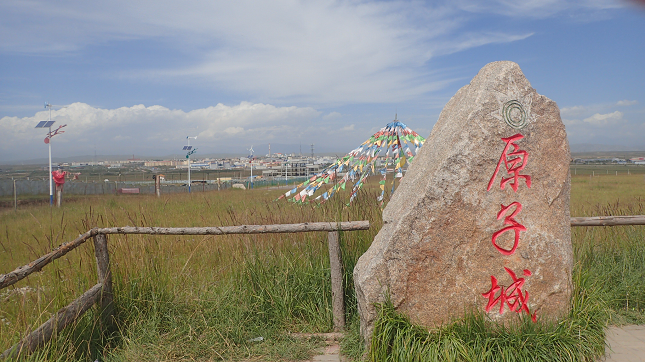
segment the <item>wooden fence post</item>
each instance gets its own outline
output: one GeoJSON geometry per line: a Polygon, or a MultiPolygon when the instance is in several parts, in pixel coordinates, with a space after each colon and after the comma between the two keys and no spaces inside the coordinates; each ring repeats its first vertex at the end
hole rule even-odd
{"type": "Polygon", "coordinates": [[[106,329],[112,330],[114,314],[113,295],[111,274],[107,241],[107,235],[99,233],[94,237],[95,257],[96,255],[97,266],[98,282],[103,285],[101,295],[99,299],[99,303],[101,311],[101,320],[106,329]]]}
{"type": "Polygon", "coordinates": [[[328,233],[328,245],[330,261],[331,279],[332,295],[333,315],[334,329],[338,331],[345,329],[345,313],[344,300],[343,277],[342,264],[339,240],[339,231],[333,231],[328,233]]]}
{"type": "Polygon", "coordinates": [[[62,202],[63,190],[63,186],[61,185],[56,185],[55,190],[56,188],[56,206],[60,208],[62,202]]]}
{"type": "Polygon", "coordinates": [[[161,180],[160,175],[156,175],[155,180],[155,193],[157,197],[160,197],[161,193],[161,186],[160,182],[161,180]]]}

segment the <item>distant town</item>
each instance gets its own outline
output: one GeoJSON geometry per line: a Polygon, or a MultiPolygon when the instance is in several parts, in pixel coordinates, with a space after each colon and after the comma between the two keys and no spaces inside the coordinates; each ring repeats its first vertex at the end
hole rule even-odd
{"type": "Polygon", "coordinates": [[[636,165],[645,165],[645,157],[634,157],[629,159],[616,157],[604,158],[598,157],[600,158],[573,158],[572,163],[575,164],[608,164],[627,165],[631,164],[636,165]]]}
{"type": "MultiPolygon", "coordinates": [[[[266,180],[290,180],[312,176],[322,171],[337,160],[336,156],[318,156],[314,155],[273,153],[262,156],[250,156],[219,158],[195,158],[190,160],[190,168],[192,175],[191,183],[266,180]]],[[[151,182],[154,175],[160,174],[166,183],[185,183],[188,179],[188,159],[141,159],[133,157],[121,160],[99,160],[76,162],[62,162],[52,164],[53,169],[62,169],[68,172],[67,179],[94,182],[104,181],[133,182],[151,182]]],[[[610,156],[605,154],[597,156],[576,154],[572,156],[571,165],[645,165],[645,156],[631,157],[610,156]]],[[[47,179],[48,165],[21,165],[1,166],[0,179],[47,179]]],[[[382,166],[386,161],[385,157],[381,156],[375,166],[382,166]]]]}
{"type": "MultiPolygon", "coordinates": [[[[190,170],[193,175],[191,182],[224,182],[234,180],[273,180],[277,179],[286,180],[310,176],[319,173],[338,159],[334,156],[310,156],[299,154],[289,154],[275,153],[270,155],[260,156],[251,156],[223,158],[195,158],[190,160],[190,170]]],[[[68,172],[68,179],[84,181],[151,181],[153,175],[160,174],[165,182],[187,182],[188,176],[189,159],[146,160],[133,157],[129,159],[105,161],[68,162],[54,163],[52,169],[62,169],[68,172]]],[[[32,179],[47,178],[48,165],[14,165],[1,167],[0,178],[15,178],[32,179]]],[[[386,158],[376,164],[381,166],[386,158]]]]}
{"type": "MultiPolygon", "coordinates": [[[[327,166],[336,161],[336,157],[326,156],[304,156],[300,155],[275,153],[271,155],[262,156],[226,158],[198,158],[190,160],[191,171],[222,171],[237,172],[242,175],[254,178],[270,178],[279,177],[284,178],[309,176],[320,172],[327,166]]],[[[188,170],[189,164],[189,159],[151,160],[127,159],[128,160],[60,163],[56,166],[70,169],[71,172],[88,167],[97,166],[102,166],[108,169],[115,169],[139,167],[152,171],[175,170],[188,170]]]]}

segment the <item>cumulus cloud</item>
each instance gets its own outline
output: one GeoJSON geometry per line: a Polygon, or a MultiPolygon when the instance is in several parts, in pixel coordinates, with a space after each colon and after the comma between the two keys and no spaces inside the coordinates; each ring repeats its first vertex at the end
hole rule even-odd
{"type": "Polygon", "coordinates": [[[600,103],[584,105],[579,105],[560,108],[561,117],[568,119],[571,122],[575,121],[574,118],[579,120],[587,117],[591,118],[601,116],[605,114],[614,114],[617,112],[611,112],[618,106],[630,106],[640,103],[635,100],[621,100],[614,103],[600,103]]]}
{"type": "Polygon", "coordinates": [[[322,117],[325,120],[330,120],[340,118],[342,115],[338,112],[334,111],[327,114],[322,117]]]}
{"type": "Polygon", "coordinates": [[[584,119],[583,122],[589,124],[597,126],[603,126],[615,124],[623,120],[623,113],[619,111],[616,111],[611,113],[605,114],[601,114],[597,113],[589,117],[584,119]]]}
{"type": "Polygon", "coordinates": [[[638,103],[633,101],[617,101],[617,102],[587,105],[563,108],[561,112],[562,117],[567,129],[567,134],[570,144],[591,143],[625,146],[644,148],[645,146],[640,132],[635,132],[634,129],[639,129],[645,126],[642,122],[642,111],[634,110],[624,112],[616,110],[616,107],[624,105],[632,105],[638,103]]]}
{"type": "Polygon", "coordinates": [[[561,114],[563,122],[566,126],[581,126],[585,125],[600,126],[616,125],[624,120],[624,112],[617,111],[606,113],[602,113],[596,112],[591,115],[590,114],[595,110],[608,107],[601,105],[593,105],[591,106],[578,106],[563,108],[561,110],[561,114]],[[590,115],[587,117],[583,117],[586,115],[590,115]]]}
{"type": "MultiPolygon", "coordinates": [[[[320,119],[321,112],[309,107],[278,107],[268,104],[243,102],[233,106],[221,104],[188,112],[169,109],[158,105],[147,107],[143,105],[113,109],[96,108],[84,103],[73,103],[66,108],[52,111],[52,119],[56,121],[55,126],[66,124],[65,133],[52,138],[53,153],[61,157],[92,154],[95,146],[100,154],[126,154],[130,153],[167,155],[179,152],[187,136],[199,136],[195,143],[206,152],[240,152],[247,145],[265,143],[275,140],[296,140],[304,135],[316,139],[310,130],[311,122],[320,119]]],[[[23,159],[43,157],[46,153],[43,141],[47,131],[33,128],[39,121],[48,119],[49,113],[41,110],[31,117],[2,117],[0,121],[0,163],[9,161],[16,157],[23,159]]]]}
{"type": "Polygon", "coordinates": [[[638,101],[634,100],[621,100],[616,103],[617,106],[629,106],[633,105],[638,104],[638,101]]]}
{"type": "Polygon", "coordinates": [[[570,107],[564,107],[560,109],[561,116],[564,117],[576,117],[581,115],[588,111],[588,108],[584,106],[574,106],[570,107]]]}
{"type": "Polygon", "coordinates": [[[583,123],[581,120],[577,119],[567,119],[563,118],[562,120],[565,125],[568,126],[572,126],[579,125],[583,123]]]}

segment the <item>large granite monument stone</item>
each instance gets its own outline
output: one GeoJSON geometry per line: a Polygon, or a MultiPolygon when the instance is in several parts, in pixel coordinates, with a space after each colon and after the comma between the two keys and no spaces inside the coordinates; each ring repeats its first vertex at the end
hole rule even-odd
{"type": "Polygon", "coordinates": [[[460,89],[446,105],[431,133],[383,213],[383,226],[369,249],[359,260],[354,270],[354,276],[363,336],[369,341],[377,313],[375,303],[383,302],[388,294],[396,309],[410,317],[413,323],[432,328],[464,315],[468,310],[481,309],[493,320],[505,323],[523,316],[534,319],[560,317],[568,312],[572,287],[572,254],[569,205],[570,189],[570,153],[564,126],[556,103],[535,91],[516,63],[501,61],[487,64],[469,84],[460,89]]]}

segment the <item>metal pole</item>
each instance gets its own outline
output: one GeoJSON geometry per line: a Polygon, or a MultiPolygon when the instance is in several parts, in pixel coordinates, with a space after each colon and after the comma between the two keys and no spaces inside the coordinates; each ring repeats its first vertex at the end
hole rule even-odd
{"type": "MultiPolygon", "coordinates": [[[[49,181],[50,201],[50,206],[53,206],[53,187],[52,166],[51,145],[51,126],[50,124],[48,137],[49,137],[48,147],[49,151],[49,181]]],[[[49,121],[51,121],[51,105],[49,108],[49,121]]]]}
{"type": "MultiPolygon", "coordinates": [[[[188,160],[188,190],[190,194],[191,192],[191,166],[190,155],[190,151],[189,149],[188,160]]],[[[190,146],[190,137],[187,137],[188,141],[188,146],[190,146]]]]}
{"type": "Polygon", "coordinates": [[[14,210],[17,211],[17,192],[16,185],[16,181],[12,176],[13,184],[14,202],[14,210]]]}

